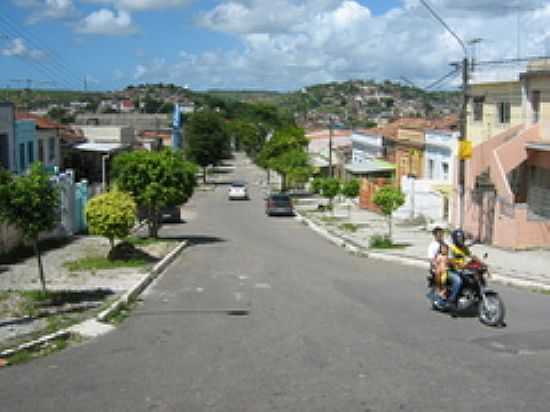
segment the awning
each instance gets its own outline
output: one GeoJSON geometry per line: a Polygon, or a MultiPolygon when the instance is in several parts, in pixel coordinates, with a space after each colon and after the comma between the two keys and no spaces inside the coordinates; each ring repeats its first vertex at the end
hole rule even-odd
{"type": "Polygon", "coordinates": [[[104,153],[111,153],[128,148],[130,146],[124,144],[116,143],[84,143],[75,146],[76,150],[84,151],[104,153]]]}
{"type": "Polygon", "coordinates": [[[353,174],[368,174],[384,172],[393,172],[396,167],[392,164],[388,162],[383,161],[374,159],[375,160],[369,160],[359,163],[352,163],[345,166],[345,170],[353,174]]]}
{"type": "Polygon", "coordinates": [[[550,151],[550,143],[527,143],[526,146],[527,149],[539,151],[550,151]]]}

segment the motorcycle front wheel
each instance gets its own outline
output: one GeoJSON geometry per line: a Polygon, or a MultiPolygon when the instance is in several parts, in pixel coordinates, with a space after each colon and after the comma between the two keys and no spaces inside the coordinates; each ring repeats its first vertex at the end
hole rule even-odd
{"type": "Polygon", "coordinates": [[[504,321],[505,311],[504,303],[497,293],[486,293],[486,299],[479,302],[479,318],[482,323],[486,325],[495,327],[502,325],[504,321]]]}

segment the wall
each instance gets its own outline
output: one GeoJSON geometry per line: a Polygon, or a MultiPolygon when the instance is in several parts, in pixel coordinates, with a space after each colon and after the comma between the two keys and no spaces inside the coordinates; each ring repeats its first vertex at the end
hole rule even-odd
{"type": "Polygon", "coordinates": [[[468,106],[467,131],[467,138],[477,145],[489,140],[493,136],[505,131],[524,122],[522,102],[521,82],[519,81],[471,85],[470,90],[472,96],[485,96],[485,100],[483,106],[483,117],[482,121],[473,121],[473,98],[471,98],[468,106]],[[511,102],[510,123],[504,124],[499,124],[498,119],[497,102],[511,102]]]}
{"type": "Polygon", "coordinates": [[[444,185],[448,183],[444,181],[438,181],[427,179],[415,179],[404,176],[401,180],[401,191],[405,194],[406,198],[405,204],[394,213],[394,216],[401,219],[407,219],[422,216],[432,221],[441,222],[446,222],[450,210],[450,206],[445,212],[445,199],[443,195],[434,189],[438,185],[444,185]]]}
{"type": "Polygon", "coordinates": [[[118,114],[100,114],[90,113],[88,114],[78,114],[76,118],[75,124],[83,126],[90,125],[97,121],[97,125],[102,126],[128,126],[134,128],[138,133],[144,130],[166,129],[171,128],[171,115],[165,114],[142,114],[138,113],[118,114]]]}
{"type": "MultiPolygon", "coordinates": [[[[43,151],[42,155],[43,159],[42,163],[46,166],[51,167],[55,166],[59,168],[61,164],[60,159],[60,140],[58,130],[54,129],[37,129],[37,136],[38,142],[42,141],[43,148],[42,146],[43,151]],[[51,150],[50,143],[50,139],[54,139],[55,144],[53,148],[53,154],[49,151],[51,150]]],[[[38,143],[38,147],[40,147],[40,143],[38,143]]]]}
{"type": "Polygon", "coordinates": [[[6,169],[14,171],[15,169],[15,148],[14,144],[15,140],[15,132],[14,125],[15,119],[14,117],[15,109],[12,103],[0,103],[0,135],[2,135],[2,142],[0,142],[0,165],[6,169]]]}
{"type": "Polygon", "coordinates": [[[379,208],[374,204],[372,200],[375,193],[379,188],[390,184],[390,180],[382,178],[378,178],[371,180],[362,177],[359,198],[359,207],[363,209],[368,209],[373,211],[380,212],[379,208]]]}
{"type": "Polygon", "coordinates": [[[134,129],[130,127],[120,127],[98,126],[83,126],[81,129],[86,139],[91,142],[96,143],[118,143],[132,145],[135,141],[135,136],[134,129]]]}
{"type": "Polygon", "coordinates": [[[38,160],[38,145],[36,131],[36,125],[34,121],[26,120],[17,120],[15,123],[15,168],[17,174],[23,173],[30,165],[32,163],[38,160]],[[29,153],[29,147],[32,147],[31,153],[29,153]],[[22,150],[24,153],[20,154],[22,150]]]}
{"type": "MultiPolygon", "coordinates": [[[[550,76],[539,78],[534,78],[527,80],[527,85],[529,93],[533,90],[537,90],[541,92],[540,103],[540,121],[542,128],[542,139],[546,141],[550,141],[550,76]]],[[[532,110],[526,110],[527,116],[532,116],[532,110]]]]}

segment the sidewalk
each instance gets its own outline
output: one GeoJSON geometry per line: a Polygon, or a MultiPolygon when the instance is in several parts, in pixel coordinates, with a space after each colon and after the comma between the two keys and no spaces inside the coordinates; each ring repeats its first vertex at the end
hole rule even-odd
{"type": "MultiPolygon", "coordinates": [[[[503,282],[531,288],[544,288],[550,290],[550,250],[509,251],[485,245],[474,245],[472,249],[473,253],[480,257],[488,253],[486,261],[496,280],[503,282]]],[[[318,225],[324,227],[333,234],[344,239],[361,248],[369,248],[369,238],[375,234],[386,234],[388,229],[386,220],[383,216],[367,210],[360,209],[355,205],[349,209],[343,205],[336,205],[334,212],[316,212],[317,201],[313,199],[298,202],[295,209],[318,225]],[[344,223],[351,223],[346,230],[344,223]]],[[[406,222],[394,220],[393,229],[393,239],[395,243],[402,244],[404,248],[394,249],[370,249],[374,252],[398,259],[405,258],[427,263],[427,248],[432,239],[431,233],[423,226],[406,224],[406,222]]]]}

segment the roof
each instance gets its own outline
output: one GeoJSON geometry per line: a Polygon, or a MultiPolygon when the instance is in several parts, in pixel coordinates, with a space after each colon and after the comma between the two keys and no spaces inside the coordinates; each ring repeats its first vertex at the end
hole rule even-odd
{"type": "Polygon", "coordinates": [[[391,163],[382,160],[374,159],[373,160],[369,160],[359,163],[352,163],[345,166],[346,170],[353,174],[366,174],[380,172],[390,172],[395,170],[395,165],[391,163]]]}
{"type": "Polygon", "coordinates": [[[527,149],[539,151],[543,151],[550,152],[550,143],[527,143],[526,146],[527,149]]]}
{"type": "Polygon", "coordinates": [[[435,119],[413,118],[402,118],[381,127],[366,129],[361,129],[361,132],[370,135],[375,135],[382,136],[389,139],[397,139],[399,129],[425,130],[429,129],[436,130],[452,130],[457,128],[459,120],[457,115],[450,115],[445,117],[435,119]]]}
{"type": "MultiPolygon", "coordinates": [[[[305,135],[309,140],[324,139],[328,139],[330,136],[330,129],[319,129],[307,131],[305,135]]],[[[352,134],[352,130],[348,129],[333,129],[333,139],[343,138],[347,137],[349,138],[352,134]]]]}
{"type": "Polygon", "coordinates": [[[76,149],[82,151],[94,152],[105,153],[110,153],[118,151],[126,148],[129,146],[118,143],[83,143],[75,146],[76,149]]]}
{"type": "Polygon", "coordinates": [[[36,124],[37,129],[60,129],[64,127],[64,126],[45,117],[36,115],[31,113],[17,111],[15,115],[16,120],[33,120],[36,124]]]}

